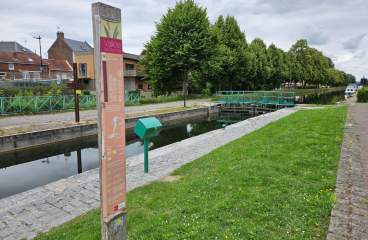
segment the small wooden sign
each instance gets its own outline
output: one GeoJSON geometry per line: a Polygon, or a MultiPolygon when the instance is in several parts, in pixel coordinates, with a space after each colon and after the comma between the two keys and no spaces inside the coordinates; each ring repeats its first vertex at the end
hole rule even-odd
{"type": "Polygon", "coordinates": [[[81,83],[78,83],[77,85],[77,89],[75,89],[74,85],[74,81],[72,82],[68,82],[67,85],[67,89],[76,90],[85,90],[85,84],[81,83]]]}

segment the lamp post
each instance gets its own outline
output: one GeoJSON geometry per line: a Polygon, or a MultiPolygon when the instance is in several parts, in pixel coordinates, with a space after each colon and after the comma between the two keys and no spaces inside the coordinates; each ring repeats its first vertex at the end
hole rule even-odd
{"type": "Polygon", "coordinates": [[[187,70],[185,69],[179,69],[179,71],[183,71],[184,73],[184,109],[186,106],[186,76],[187,70]]]}
{"type": "Polygon", "coordinates": [[[41,44],[40,40],[42,39],[40,36],[39,34],[39,37],[32,37],[39,40],[40,50],[41,65],[41,70],[40,68],[41,72],[41,75],[43,75],[43,71],[42,58],[41,44]]]}

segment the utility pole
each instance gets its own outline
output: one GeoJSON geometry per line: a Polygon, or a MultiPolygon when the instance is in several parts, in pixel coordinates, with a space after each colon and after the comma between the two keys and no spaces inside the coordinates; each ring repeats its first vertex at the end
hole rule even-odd
{"type": "Polygon", "coordinates": [[[41,75],[43,75],[43,71],[42,58],[41,43],[40,39],[41,41],[42,38],[40,36],[40,34],[39,37],[32,37],[39,40],[40,52],[41,64],[41,70],[40,68],[41,72],[41,75]]]}

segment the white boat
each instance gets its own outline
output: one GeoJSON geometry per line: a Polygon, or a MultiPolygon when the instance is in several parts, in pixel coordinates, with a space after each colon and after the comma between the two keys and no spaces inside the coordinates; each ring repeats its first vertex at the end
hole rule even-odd
{"type": "Polygon", "coordinates": [[[345,94],[353,94],[357,92],[357,88],[358,88],[357,84],[349,84],[346,89],[345,92],[345,94]]]}

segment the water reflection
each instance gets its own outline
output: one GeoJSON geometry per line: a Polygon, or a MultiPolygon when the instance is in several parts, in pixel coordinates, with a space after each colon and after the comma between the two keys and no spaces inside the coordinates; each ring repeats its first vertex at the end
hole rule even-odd
{"type": "Polygon", "coordinates": [[[311,94],[307,95],[299,96],[296,97],[296,103],[311,104],[318,104],[327,105],[334,104],[337,102],[342,101],[345,99],[344,95],[344,91],[336,91],[338,92],[333,92],[318,94],[311,94]]]}

